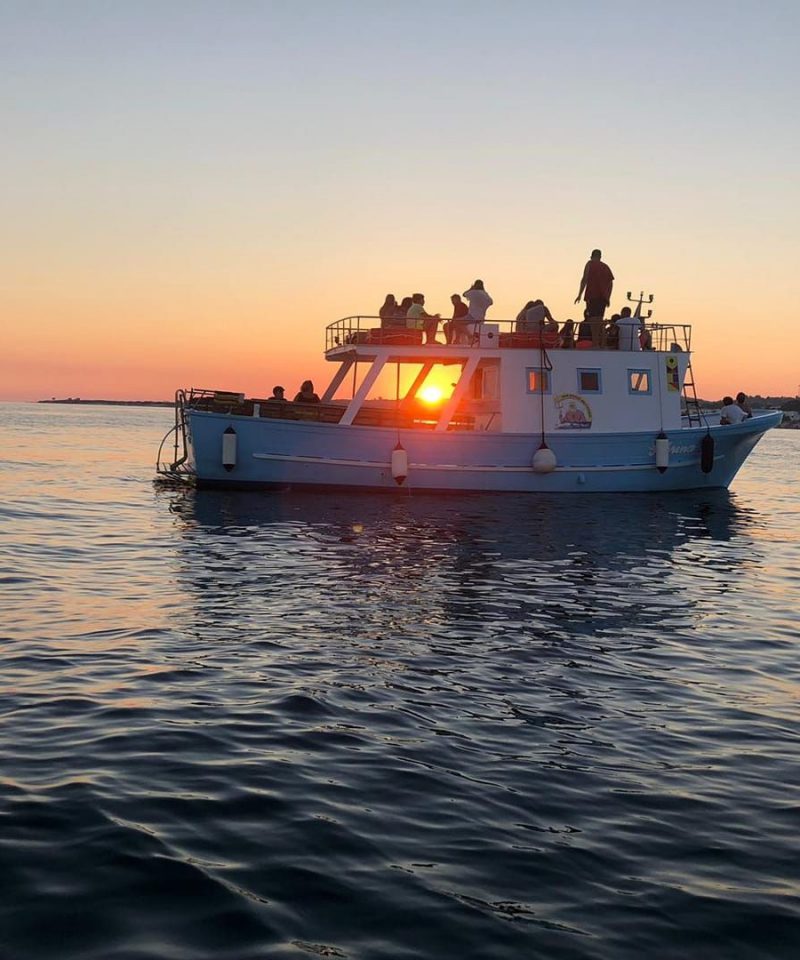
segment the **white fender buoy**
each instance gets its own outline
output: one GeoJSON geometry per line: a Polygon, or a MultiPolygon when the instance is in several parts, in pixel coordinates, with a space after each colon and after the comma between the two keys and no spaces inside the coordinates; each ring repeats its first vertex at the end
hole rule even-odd
{"type": "Polygon", "coordinates": [[[399,442],[391,453],[391,470],[392,476],[398,485],[402,485],[408,476],[408,457],[406,451],[399,442]]]}
{"type": "Polygon", "coordinates": [[[660,473],[664,473],[668,469],[670,456],[669,447],[669,441],[666,435],[662,431],[655,440],[655,455],[656,467],[660,473]]]}
{"type": "Polygon", "coordinates": [[[222,464],[225,470],[230,472],[236,466],[237,456],[237,436],[233,427],[228,426],[222,434],[222,464]]]}
{"type": "Polygon", "coordinates": [[[556,456],[550,448],[544,443],[535,452],[532,459],[532,465],[534,472],[542,474],[548,473],[553,471],[557,464],[556,456]]]}

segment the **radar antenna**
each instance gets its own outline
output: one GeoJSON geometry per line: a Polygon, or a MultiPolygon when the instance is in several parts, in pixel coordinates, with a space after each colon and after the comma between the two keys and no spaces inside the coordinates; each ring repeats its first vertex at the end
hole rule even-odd
{"type": "MultiPolygon", "coordinates": [[[[631,292],[627,292],[627,300],[637,304],[633,314],[634,317],[642,318],[642,305],[652,303],[654,299],[653,294],[649,294],[647,299],[642,291],[640,294],[638,300],[632,296],[631,292]]],[[[646,319],[652,317],[652,310],[648,310],[644,318],[646,319]]]]}

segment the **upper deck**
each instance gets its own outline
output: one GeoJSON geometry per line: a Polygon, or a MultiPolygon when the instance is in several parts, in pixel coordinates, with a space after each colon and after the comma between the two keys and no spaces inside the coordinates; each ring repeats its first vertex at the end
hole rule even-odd
{"type": "MultiPolygon", "coordinates": [[[[564,325],[560,323],[558,335],[546,331],[541,334],[518,329],[517,320],[491,320],[478,324],[469,344],[447,344],[440,341],[443,335],[439,329],[437,343],[423,344],[423,331],[402,326],[405,321],[393,321],[389,326],[377,316],[356,315],[343,318],[328,325],[326,329],[325,351],[327,359],[338,360],[355,352],[362,359],[372,359],[379,355],[392,354],[393,361],[445,358],[466,359],[477,351],[496,350],[565,350],[561,338],[564,325]]],[[[635,317],[637,330],[646,330],[651,338],[648,350],[659,352],[691,352],[691,325],[650,323],[635,317]]],[[[578,340],[578,326],[576,323],[571,349],[614,352],[619,348],[597,347],[578,340]]],[[[449,321],[442,318],[439,322],[440,326],[449,321]]],[[[641,350],[637,340],[636,349],[629,352],[641,350]]]]}

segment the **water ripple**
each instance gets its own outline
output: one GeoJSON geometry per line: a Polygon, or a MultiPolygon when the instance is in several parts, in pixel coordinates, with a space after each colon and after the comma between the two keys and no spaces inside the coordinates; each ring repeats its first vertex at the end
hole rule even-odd
{"type": "Polygon", "coordinates": [[[354,960],[557,958],[611,960],[639,957],[792,958],[800,952],[798,805],[789,787],[800,779],[796,598],[800,574],[800,508],[793,493],[798,435],[773,434],[760,445],[731,493],[585,498],[284,496],[154,490],[149,465],[169,410],[9,408],[4,438],[16,457],[0,470],[0,587],[3,603],[0,691],[0,938],[2,959],[163,960],[338,957],[354,960]]]}

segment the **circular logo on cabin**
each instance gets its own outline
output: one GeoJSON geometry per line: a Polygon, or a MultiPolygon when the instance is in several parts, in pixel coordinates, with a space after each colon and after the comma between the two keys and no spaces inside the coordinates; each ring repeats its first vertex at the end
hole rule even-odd
{"type": "Polygon", "coordinates": [[[566,393],[553,396],[558,418],[557,429],[590,429],[592,422],[592,413],[588,403],[581,397],[575,394],[566,393]]]}

